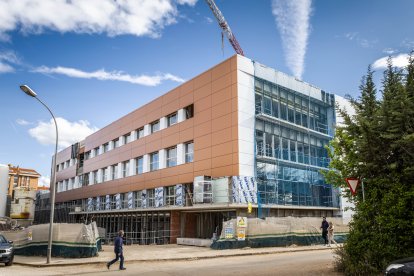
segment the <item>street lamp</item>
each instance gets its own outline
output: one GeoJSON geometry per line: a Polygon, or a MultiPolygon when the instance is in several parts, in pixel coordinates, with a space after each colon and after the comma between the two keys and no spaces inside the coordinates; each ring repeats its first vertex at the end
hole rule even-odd
{"type": "Polygon", "coordinates": [[[47,105],[38,98],[36,93],[27,85],[20,85],[20,89],[28,95],[34,98],[40,102],[50,113],[54,121],[56,133],[55,149],[55,153],[53,159],[53,163],[51,173],[52,171],[52,180],[50,183],[50,215],[49,234],[48,238],[47,259],[47,264],[49,264],[51,259],[52,244],[53,228],[54,211],[55,199],[55,194],[56,172],[56,163],[58,144],[58,129],[56,120],[54,115],[47,105]]]}

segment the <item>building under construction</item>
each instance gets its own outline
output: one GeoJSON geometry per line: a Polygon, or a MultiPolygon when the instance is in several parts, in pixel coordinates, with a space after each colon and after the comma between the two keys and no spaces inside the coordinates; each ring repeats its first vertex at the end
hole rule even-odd
{"type": "MultiPolygon", "coordinates": [[[[81,222],[96,221],[98,226],[106,229],[107,237],[111,238],[120,229],[124,229],[129,243],[150,244],[174,243],[177,237],[202,238],[211,238],[214,233],[220,234],[223,221],[239,216],[262,217],[280,217],[291,216],[302,217],[341,216],[339,192],[326,182],[320,171],[328,170],[329,160],[326,147],[333,136],[336,119],[335,112],[335,96],[320,89],[240,55],[235,55],[160,97],[119,119],[57,154],[57,189],[55,218],[57,222],[81,222]],[[252,207],[252,213],[248,215],[248,206],[252,207]]],[[[38,223],[48,222],[49,205],[47,199],[38,201],[36,209],[38,223]]]]}

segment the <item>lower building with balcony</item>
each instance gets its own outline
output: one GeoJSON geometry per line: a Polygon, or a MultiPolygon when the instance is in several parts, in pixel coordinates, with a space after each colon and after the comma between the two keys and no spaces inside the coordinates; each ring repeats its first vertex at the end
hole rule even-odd
{"type": "Polygon", "coordinates": [[[175,243],[177,237],[198,238],[211,238],[213,233],[220,234],[223,221],[238,216],[263,217],[307,216],[322,217],[340,216],[340,192],[324,180],[321,171],[328,170],[329,160],[326,148],[333,136],[336,120],[334,95],[242,56],[235,55],[158,98],[99,130],[78,143],[57,153],[57,171],[56,222],[79,222],[96,221],[99,227],[105,228],[109,239],[123,228],[130,243],[151,244],[175,243]],[[248,214],[248,206],[252,206],[252,212],[248,214]]]}

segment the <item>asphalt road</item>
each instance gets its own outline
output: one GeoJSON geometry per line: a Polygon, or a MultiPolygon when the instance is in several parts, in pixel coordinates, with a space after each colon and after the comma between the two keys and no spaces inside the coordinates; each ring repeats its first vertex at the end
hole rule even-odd
{"type": "Polygon", "coordinates": [[[41,275],[156,275],[167,276],[176,275],[193,276],[238,275],[305,275],[343,275],[333,271],[332,263],[333,259],[332,251],[328,250],[322,251],[310,251],[263,255],[258,255],[238,257],[229,257],[187,261],[142,262],[126,264],[127,270],[119,272],[117,264],[113,265],[109,271],[104,265],[88,265],[61,267],[57,267],[37,268],[14,265],[11,267],[0,267],[0,275],[26,275],[30,276],[41,275]]]}

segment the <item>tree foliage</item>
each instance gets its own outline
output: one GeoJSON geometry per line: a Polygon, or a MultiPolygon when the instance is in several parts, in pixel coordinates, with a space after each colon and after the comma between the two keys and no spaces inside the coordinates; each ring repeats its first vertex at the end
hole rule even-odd
{"type": "Polygon", "coordinates": [[[414,58],[411,52],[408,66],[403,71],[393,67],[390,58],[383,76],[381,95],[379,98],[373,79],[373,72],[369,66],[366,76],[361,81],[360,90],[361,94],[357,99],[348,98],[355,111],[355,115],[350,115],[344,110],[338,110],[344,120],[343,125],[337,127],[336,133],[330,147],[331,167],[335,169],[324,174],[328,181],[339,187],[347,188],[345,177],[356,177],[363,180],[365,188],[365,201],[363,201],[361,187],[358,190],[358,194],[354,197],[347,193],[347,197],[355,203],[355,213],[351,222],[349,236],[339,257],[340,266],[347,275],[374,275],[384,270],[387,264],[396,259],[410,256],[414,256],[414,58]]]}

